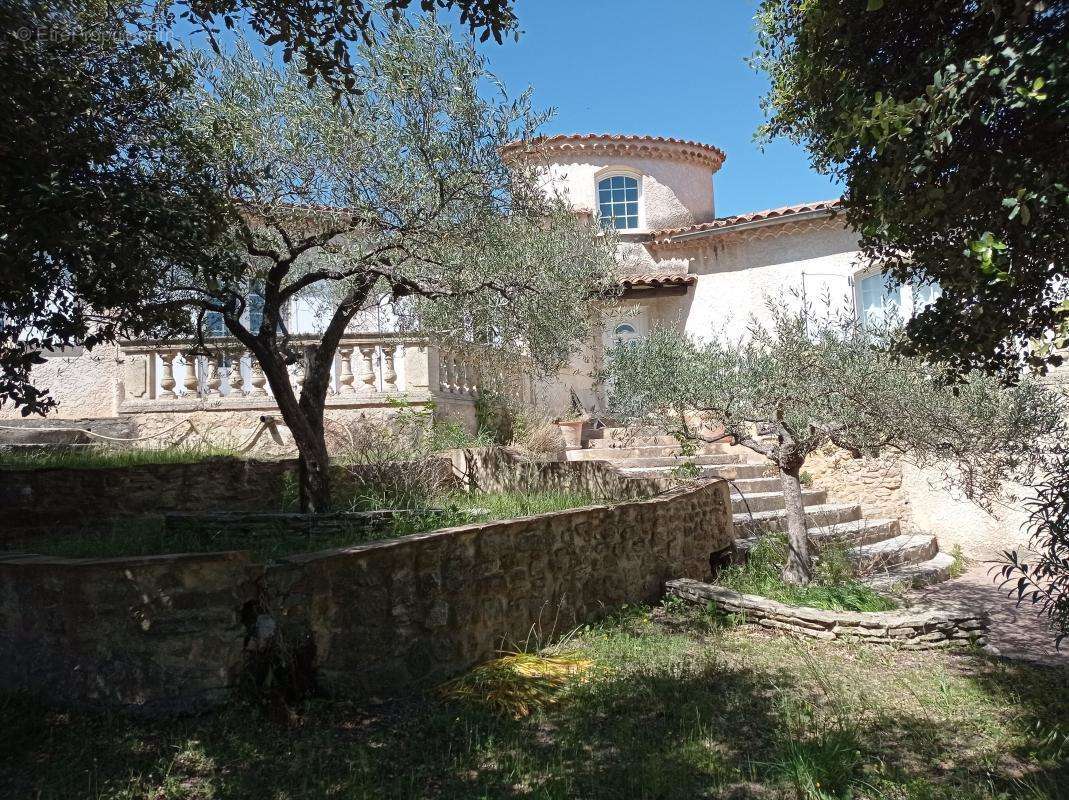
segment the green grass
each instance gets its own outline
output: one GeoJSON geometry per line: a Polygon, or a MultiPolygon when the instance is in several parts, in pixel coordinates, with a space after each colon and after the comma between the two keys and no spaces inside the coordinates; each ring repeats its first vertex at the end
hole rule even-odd
{"type": "Polygon", "coordinates": [[[717,577],[717,583],[738,592],[761,596],[793,606],[805,606],[830,610],[865,611],[884,611],[896,608],[897,604],[893,599],[877,592],[867,585],[853,578],[849,563],[843,550],[826,546],[816,561],[814,579],[808,586],[802,587],[787,584],[782,581],[780,574],[787,555],[786,537],[782,534],[767,534],[750,551],[744,563],[726,568],[717,577]]]}
{"type": "Polygon", "coordinates": [[[482,704],[444,700],[435,693],[374,704],[351,699],[317,699],[298,708],[300,723],[287,728],[251,701],[238,701],[216,714],[148,722],[115,714],[51,711],[22,695],[0,695],[0,797],[13,800],[135,800],[224,800],[520,798],[543,800],[690,800],[700,798],[783,800],[1005,800],[1066,798],[1069,680],[1066,671],[1005,665],[971,652],[956,654],[807,641],[722,626],[706,614],[637,608],[615,614],[611,621],[579,631],[564,647],[595,663],[584,679],[570,681],[554,703],[524,719],[493,713],[482,704]]]}
{"type": "MultiPolygon", "coordinates": [[[[276,534],[252,536],[221,528],[195,531],[165,530],[162,517],[115,520],[98,530],[90,530],[33,540],[31,545],[11,545],[16,548],[46,555],[75,558],[102,558],[235,550],[249,550],[255,558],[269,561],[298,553],[339,548],[476,522],[485,522],[564,510],[598,502],[593,496],[583,493],[542,492],[538,493],[451,494],[427,499],[425,508],[415,508],[412,513],[395,516],[391,522],[376,528],[356,527],[343,532],[306,535],[280,531],[276,534]]],[[[397,507],[389,503],[373,503],[364,497],[358,506],[364,510],[397,507]]]]}
{"type": "Polygon", "coordinates": [[[96,446],[72,449],[66,448],[33,450],[28,452],[18,451],[0,451],[0,469],[21,470],[66,468],[73,469],[93,469],[140,466],[158,464],[189,464],[215,457],[238,457],[233,450],[206,446],[177,446],[157,449],[134,447],[128,448],[96,446]]]}

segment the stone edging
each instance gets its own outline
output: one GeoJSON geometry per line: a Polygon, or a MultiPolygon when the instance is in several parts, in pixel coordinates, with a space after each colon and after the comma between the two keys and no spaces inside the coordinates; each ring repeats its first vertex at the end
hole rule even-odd
{"type": "Polygon", "coordinates": [[[876,643],[897,644],[906,649],[926,649],[974,643],[981,646],[986,643],[988,618],[986,613],[960,604],[948,604],[926,609],[879,612],[831,611],[807,607],[791,606],[759,596],[742,594],[729,589],[690,579],[683,578],[667,581],[666,594],[694,603],[705,604],[713,601],[720,612],[745,614],[747,620],[768,628],[789,631],[824,640],[861,641],[876,643]]]}

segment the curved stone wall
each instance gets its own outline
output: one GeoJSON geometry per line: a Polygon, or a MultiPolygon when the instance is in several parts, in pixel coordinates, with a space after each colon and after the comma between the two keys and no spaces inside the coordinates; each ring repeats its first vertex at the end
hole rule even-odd
{"type": "Polygon", "coordinates": [[[983,611],[957,604],[922,610],[911,609],[886,612],[859,612],[835,611],[791,606],[758,596],[742,594],[729,589],[690,579],[677,579],[666,583],[666,594],[694,603],[705,605],[714,602],[718,611],[744,615],[746,620],[768,628],[788,631],[819,639],[894,644],[906,649],[928,649],[953,645],[986,644],[987,615],[983,611]]]}

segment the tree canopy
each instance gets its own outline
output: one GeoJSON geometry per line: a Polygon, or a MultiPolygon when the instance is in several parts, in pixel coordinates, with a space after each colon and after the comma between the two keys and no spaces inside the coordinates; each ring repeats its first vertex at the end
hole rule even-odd
{"type": "Polygon", "coordinates": [[[919,465],[940,469],[946,481],[981,503],[997,497],[1006,481],[1032,478],[1050,466],[1043,442],[1057,441],[1065,431],[1060,400],[1034,380],[1025,380],[1010,389],[988,375],[974,371],[950,386],[943,371],[920,359],[892,355],[885,346],[896,331],[862,327],[856,320],[784,298],[769,298],[765,318],[751,320],[747,336],[738,342],[720,338],[700,342],[669,328],[655,331],[644,343],[620,345],[611,353],[609,366],[615,413],[649,424],[665,425],[680,438],[727,438],[768,458],[779,468],[787,502],[791,556],[783,577],[793,582],[806,582],[810,573],[798,472],[810,454],[829,443],[859,456],[897,453],[919,465]]]}
{"type": "Polygon", "coordinates": [[[753,64],[767,73],[772,84],[764,102],[768,118],[762,137],[783,136],[806,146],[817,169],[843,179],[846,221],[860,234],[862,256],[901,282],[939,282],[943,296],[909,322],[903,351],[942,360],[960,373],[976,367],[1014,377],[1022,364],[1041,368],[1060,359],[1045,345],[1046,337],[1067,318],[1065,268],[1069,261],[1069,163],[1064,156],[1069,142],[1069,2],[1042,0],[762,0],[758,16],[759,41],[753,64]]]}
{"type": "Polygon", "coordinates": [[[44,387],[34,386],[29,372],[44,350],[80,343],[88,347],[121,336],[157,335],[189,328],[184,310],[158,302],[159,275],[175,268],[201,281],[236,264],[212,251],[212,244],[225,228],[226,200],[218,191],[207,145],[188,130],[180,100],[194,85],[193,63],[157,35],[155,23],[137,10],[85,0],[14,0],[0,5],[0,74],[4,75],[0,106],[0,403],[12,402],[26,413],[46,411],[53,402],[44,387]]]}
{"type": "Polygon", "coordinates": [[[323,411],[339,340],[360,312],[370,307],[388,308],[398,329],[420,331],[442,346],[485,354],[486,379],[515,367],[515,355],[522,352],[546,372],[558,368],[590,328],[592,302],[612,289],[615,240],[580,221],[562,197],[546,192],[532,164],[505,162],[502,148],[509,141],[530,139],[545,116],[532,110],[529,93],[510,100],[492,80],[472,43],[455,42],[448,29],[428,17],[417,22],[401,17],[359,48],[354,91],[348,103],[333,104],[329,85],[308,81],[299,65],[279,66],[257,59],[247,47],[202,64],[205,88],[187,102],[186,123],[198,139],[210,140],[218,192],[234,199],[227,248],[238,255],[243,268],[229,280],[176,280],[168,287],[166,301],[194,311],[204,349],[211,346],[207,322],[212,315],[258,359],[310,474],[304,488],[314,510],[329,505],[323,411]],[[317,344],[296,340],[288,328],[287,309],[295,298],[316,308],[317,344]],[[262,299],[262,314],[253,322],[244,311],[252,287],[262,299]],[[303,365],[299,391],[290,386],[289,365],[303,365]]]}

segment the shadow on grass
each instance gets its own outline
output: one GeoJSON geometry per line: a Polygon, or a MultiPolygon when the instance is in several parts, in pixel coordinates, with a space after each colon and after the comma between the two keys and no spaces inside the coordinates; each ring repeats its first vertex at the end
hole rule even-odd
{"type": "MultiPolygon", "coordinates": [[[[1004,729],[1004,710],[1015,704],[1042,723],[1057,726],[1069,693],[1064,676],[991,666],[972,656],[948,662],[968,676],[953,678],[943,696],[938,681],[918,692],[921,713],[874,711],[847,700],[791,657],[792,641],[757,637],[760,658],[748,656],[749,641],[734,633],[741,650],[716,635],[702,642],[650,625],[651,632],[617,631],[586,644],[602,666],[587,680],[573,687],[547,712],[525,720],[495,717],[476,709],[423,697],[376,705],[318,699],[304,707],[302,724],[290,729],[273,724],[257,706],[238,702],[217,713],[196,718],[144,721],[113,714],[48,712],[27,697],[10,696],[0,701],[0,796],[7,798],[522,798],[834,798],[839,797],[958,798],[1059,797],[1058,787],[1069,786],[1065,764],[1035,750],[1037,738],[1004,729]]],[[[848,660],[831,649],[818,654],[817,667],[849,682],[848,660]]]]}

